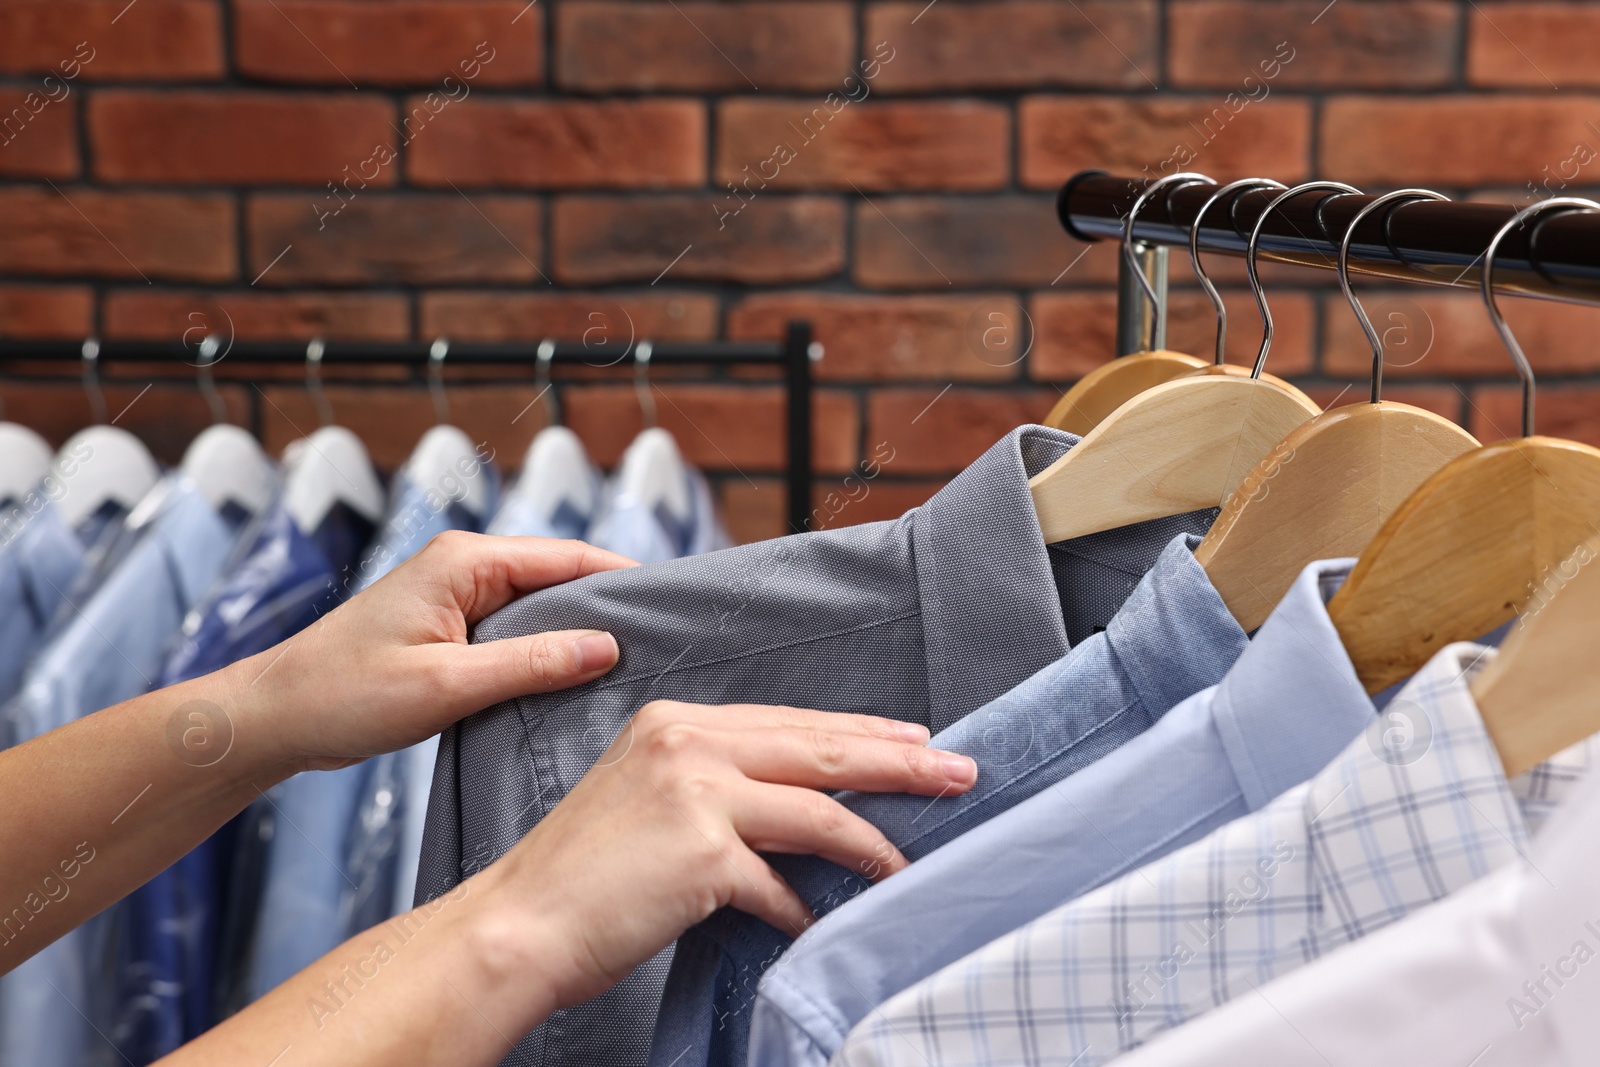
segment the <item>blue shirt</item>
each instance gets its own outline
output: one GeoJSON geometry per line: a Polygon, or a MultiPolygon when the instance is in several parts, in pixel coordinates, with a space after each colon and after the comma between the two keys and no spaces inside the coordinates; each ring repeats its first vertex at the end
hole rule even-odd
{"type": "Polygon", "coordinates": [[[888,998],[1042,914],[1265,805],[1321,770],[1372,722],[1375,713],[1324,607],[1354,561],[1334,560],[1309,565],[1222,681],[1175,706],[1150,730],[1099,761],[945,846],[837,910],[804,934],[762,980],[754,1012],[749,1061],[767,1067],[823,1067],[857,1023],[888,998]]]}
{"type": "MultiPolygon", "coordinates": [[[[1172,539],[1108,625],[1018,686],[934,736],[933,746],[971,756],[979,765],[978,783],[966,794],[933,799],[893,794],[841,793],[838,800],[876,826],[907,858],[916,860],[1096,761],[1145,731],[1174,704],[1217,682],[1245,648],[1246,639],[1192,554],[1195,536],[1181,533],[1172,539]]],[[[725,908],[681,937],[669,973],[650,1053],[651,1064],[743,1066],[758,980],[788,947],[792,937],[743,912],[725,908]]],[[[871,884],[864,876],[814,857],[768,856],[768,861],[819,917],[866,891],[871,884]]]]}
{"type": "MultiPolygon", "coordinates": [[[[187,613],[218,577],[232,550],[241,524],[215,511],[193,483],[179,475],[168,476],[127,519],[136,538],[129,552],[39,655],[6,712],[16,738],[23,742],[101,709],[144,693],[160,670],[163,656],[187,613]]],[[[104,1037],[119,1045],[135,1020],[121,1016],[118,997],[102,983],[102,966],[112,925],[104,914],[62,937],[0,980],[0,1064],[28,1067],[77,1066],[90,1051],[104,1051],[104,1037]]]]}
{"type": "Polygon", "coordinates": [[[6,539],[0,549],[0,705],[14,695],[27,665],[44,642],[51,623],[69,590],[86,564],[86,550],[78,536],[47,497],[37,497],[38,510],[31,513],[20,506],[0,511],[0,535],[6,539]]]}
{"type": "MultiPolygon", "coordinates": [[[[137,1023],[122,1043],[123,1052],[138,1063],[156,1059],[204,1032],[240,1004],[238,977],[227,968],[217,975],[214,961],[242,961],[248,951],[259,881],[251,875],[234,879],[234,864],[244,867],[259,861],[262,833],[271,833],[270,807],[260,801],[126,899],[127,941],[119,950],[119,1001],[136,1015],[137,1023]]],[[[341,601],[339,578],[352,568],[374,529],[371,522],[342,506],[334,508],[311,536],[302,532],[279,503],[261,521],[240,561],[183,621],[182,633],[160,670],[160,687],[208,674],[273,646],[306,626],[341,601]]]]}
{"type": "Polygon", "coordinates": [[[608,486],[599,512],[586,537],[590,543],[641,563],[651,563],[701,554],[730,546],[731,542],[718,521],[709,487],[700,473],[685,465],[684,474],[690,507],[687,517],[680,519],[659,503],[653,506],[620,489],[615,479],[608,486]]]}
{"type": "MultiPolygon", "coordinates": [[[[386,918],[394,890],[397,823],[393,816],[400,788],[394,777],[403,755],[392,753],[342,769],[298,774],[269,792],[277,822],[265,860],[265,877],[250,976],[251,999],[260,997],[357,932],[386,918]]],[[[436,491],[413,482],[403,473],[396,476],[388,517],[356,573],[355,593],[366,588],[441,532],[479,528],[481,520],[436,491]]]]}

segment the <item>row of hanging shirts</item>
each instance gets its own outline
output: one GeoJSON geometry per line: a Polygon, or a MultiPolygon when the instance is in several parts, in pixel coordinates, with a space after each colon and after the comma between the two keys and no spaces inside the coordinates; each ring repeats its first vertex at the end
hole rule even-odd
{"type": "MultiPolygon", "coordinates": [[[[492,450],[450,422],[436,357],[431,382],[437,418],[386,485],[357,434],[332,422],[317,374],[307,376],[323,424],[272,460],[245,429],[220,422],[201,432],[167,473],[133,433],[98,424],[74,434],[57,452],[23,424],[0,421],[0,742],[14,745],[148,690],[204,674],[277,645],[366,587],[444,530],[582,539],[643,562],[659,562],[728,545],[708,486],[645,407],[646,423],[609,478],[601,477],[578,435],[563,425],[547,379],[543,396],[550,424],[535,435],[514,482],[503,488],[492,450]]],[[[77,1065],[103,1034],[136,1063],[158,1058],[288,978],[351,935],[410,909],[436,740],[341,770],[298,775],[274,788],[200,847],[122,902],[0,979],[0,1065],[77,1065]]],[[[206,766],[225,727],[201,710],[179,756],[206,766]]]]}

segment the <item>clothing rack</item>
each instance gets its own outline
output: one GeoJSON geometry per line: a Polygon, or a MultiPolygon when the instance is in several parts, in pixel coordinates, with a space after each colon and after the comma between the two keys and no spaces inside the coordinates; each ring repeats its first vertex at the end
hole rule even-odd
{"type": "MultiPolygon", "coordinates": [[[[804,531],[811,516],[813,413],[812,362],[821,358],[821,347],[813,342],[809,321],[789,321],[781,342],[646,342],[598,345],[569,341],[497,343],[448,342],[442,355],[436,355],[438,342],[320,342],[319,368],[386,363],[422,367],[443,362],[516,366],[533,370],[546,355],[552,364],[578,364],[634,370],[642,364],[781,365],[786,393],[786,520],[790,532],[804,531]]],[[[86,342],[0,340],[0,361],[69,361],[96,366],[111,362],[182,362],[191,367],[214,366],[222,362],[308,364],[309,345],[297,342],[235,342],[209,364],[197,357],[195,347],[178,342],[95,340],[86,342]]]]}
{"type": "MultiPolygon", "coordinates": [[[[1418,200],[1400,202],[1363,220],[1351,243],[1349,271],[1404,282],[1477,289],[1484,249],[1518,208],[1506,204],[1418,200]]],[[[1497,251],[1494,272],[1496,292],[1600,305],[1600,212],[1554,211],[1534,219],[1525,232],[1508,235],[1497,251]]],[[[1278,206],[1262,228],[1257,258],[1329,270],[1336,268],[1339,243],[1358,211],[1378,196],[1309,191],[1278,206]]],[[[1057,214],[1065,230],[1081,240],[1122,239],[1124,218],[1150,181],[1088,169],[1069,178],[1057,196],[1057,214]]],[[[1204,183],[1174,185],[1145,205],[1134,222],[1134,245],[1158,295],[1164,292],[1167,248],[1189,246],[1191,223],[1217,187],[1204,183]]],[[[1243,256],[1252,227],[1281,189],[1245,189],[1208,211],[1197,242],[1201,252],[1243,256]]],[[[1119,256],[1119,355],[1145,348],[1149,303],[1119,256]]]]}

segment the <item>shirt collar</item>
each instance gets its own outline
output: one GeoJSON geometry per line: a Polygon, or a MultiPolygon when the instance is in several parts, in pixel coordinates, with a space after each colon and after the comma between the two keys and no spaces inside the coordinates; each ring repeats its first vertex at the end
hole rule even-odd
{"type": "Polygon", "coordinates": [[[65,521],[53,503],[46,498],[36,513],[23,524],[7,556],[18,569],[27,591],[28,606],[41,630],[54,615],[55,610],[86,563],[86,550],[78,535],[65,521]]]}
{"type": "Polygon", "coordinates": [[[1211,683],[1245,651],[1249,642],[1192,552],[1201,540],[1197,535],[1181,533],[1173,537],[1107,627],[1105,637],[1118,664],[1152,714],[1157,716],[1211,683]]]}
{"type": "Polygon", "coordinates": [[[930,701],[936,731],[1008,690],[1069,651],[1060,600],[1028,486],[1028,479],[1065,453],[1080,439],[1075,435],[1038,426],[1023,426],[1007,434],[911,515],[911,538],[921,607],[930,701]]]}
{"type": "Polygon", "coordinates": [[[1255,811],[1286,790],[1309,779],[1336,757],[1376,714],[1326,610],[1326,603],[1355,564],[1353,558],[1318,561],[1306,566],[1215,691],[1212,716],[1249,808],[1255,811]]]}

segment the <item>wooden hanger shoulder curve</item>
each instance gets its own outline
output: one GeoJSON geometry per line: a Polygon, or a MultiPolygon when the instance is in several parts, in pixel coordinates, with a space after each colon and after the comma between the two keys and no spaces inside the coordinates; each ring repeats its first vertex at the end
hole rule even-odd
{"type": "Polygon", "coordinates": [[[1589,566],[1600,553],[1600,539],[1590,538],[1542,580],[1520,622],[1495,656],[1471,681],[1471,691],[1508,777],[1519,775],[1600,730],[1600,662],[1594,655],[1595,634],[1600,631],[1600,568],[1589,566]]]}
{"type": "Polygon", "coordinates": [[[1067,453],[1029,481],[1036,512],[1047,543],[1204,508],[1220,506],[1249,471],[1289,432],[1319,412],[1314,404],[1259,380],[1229,376],[1206,376],[1169,381],[1146,390],[1114,411],[1067,453]]]}
{"type": "Polygon", "coordinates": [[[1154,386],[1205,367],[1205,362],[1194,356],[1162,348],[1114,359],[1096,368],[1073,385],[1042,420],[1042,425],[1083,436],[1129,399],[1154,386]]]}
{"type": "MultiPolygon", "coordinates": [[[[1209,363],[1198,369],[1185,373],[1181,377],[1216,376],[1251,377],[1253,372],[1252,366],[1223,363],[1209,363]]],[[[1303,400],[1305,404],[1316,407],[1315,401],[1293,384],[1269,372],[1262,372],[1259,379],[1303,400]]]]}
{"type": "Polygon", "coordinates": [[[1529,600],[1540,577],[1595,533],[1600,507],[1600,449],[1566,440],[1537,436],[1504,441],[1462,454],[1434,473],[1384,523],[1327,609],[1368,693],[1375,693],[1408,676],[1450,641],[1476,639],[1508,621],[1529,600]]]}
{"type": "Polygon", "coordinates": [[[1194,554],[1235,618],[1248,633],[1261,625],[1306,565],[1316,560],[1360,555],[1388,517],[1432,474],[1456,456],[1479,446],[1477,440],[1454,423],[1431,412],[1401,403],[1354,404],[1324,412],[1290,432],[1240,483],[1194,554]]]}

